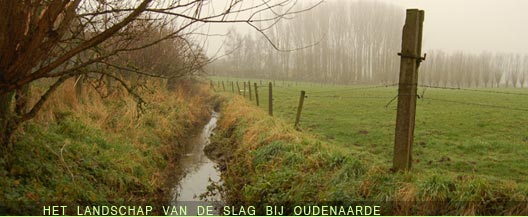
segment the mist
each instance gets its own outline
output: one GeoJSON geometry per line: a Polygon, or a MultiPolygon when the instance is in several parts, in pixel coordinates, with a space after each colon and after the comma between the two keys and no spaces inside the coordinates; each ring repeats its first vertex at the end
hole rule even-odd
{"type": "MultiPolygon", "coordinates": [[[[377,83],[388,84],[397,82],[399,59],[397,55],[400,49],[401,34],[406,8],[419,8],[425,10],[423,51],[429,55],[422,68],[420,79],[423,84],[464,87],[513,86],[525,87],[528,68],[527,43],[528,31],[520,27],[523,20],[528,20],[521,10],[528,3],[520,1],[424,1],[408,0],[390,1],[386,0],[374,1],[359,0],[351,1],[329,0],[311,10],[279,22],[264,32],[251,31],[240,25],[230,27],[226,29],[227,35],[223,41],[222,47],[225,57],[208,67],[209,73],[217,75],[264,78],[268,79],[299,80],[342,84],[365,83],[377,83]]],[[[297,7],[302,8],[314,3],[314,1],[307,1],[297,7]]]]}
{"type": "MultiPolygon", "coordinates": [[[[424,1],[420,0],[326,0],[322,5],[334,3],[345,4],[359,1],[370,2],[379,2],[394,5],[400,9],[399,13],[403,16],[406,8],[418,8],[424,10],[426,14],[424,24],[424,37],[423,48],[427,50],[441,50],[449,52],[461,51],[475,53],[485,52],[514,53],[528,54],[528,29],[523,27],[528,15],[525,11],[528,6],[528,1],[520,0],[431,0],[424,1]]],[[[231,25],[240,32],[252,32],[251,28],[244,24],[214,25],[210,27],[210,31],[224,35],[231,25]]],[[[209,39],[207,52],[210,56],[220,47],[225,38],[218,37],[209,39]]],[[[311,0],[301,2],[315,2],[311,0]]]]}

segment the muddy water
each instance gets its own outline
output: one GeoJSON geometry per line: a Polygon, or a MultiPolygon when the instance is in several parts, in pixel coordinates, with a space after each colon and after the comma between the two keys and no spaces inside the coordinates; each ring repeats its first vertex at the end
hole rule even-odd
{"type": "MultiPolygon", "coordinates": [[[[220,178],[220,172],[215,168],[216,164],[206,156],[203,150],[210,142],[210,137],[215,129],[219,114],[219,113],[213,111],[211,119],[204,127],[200,134],[198,135],[186,145],[184,155],[181,160],[180,167],[184,169],[184,177],[172,189],[173,194],[171,205],[178,206],[185,206],[192,207],[198,205],[202,206],[207,205],[213,205],[213,203],[204,201],[199,198],[199,196],[207,191],[207,187],[213,182],[219,182],[220,178]]],[[[220,201],[220,197],[208,197],[207,201],[220,201]]],[[[187,215],[195,215],[193,209],[189,208],[187,215]]]]}

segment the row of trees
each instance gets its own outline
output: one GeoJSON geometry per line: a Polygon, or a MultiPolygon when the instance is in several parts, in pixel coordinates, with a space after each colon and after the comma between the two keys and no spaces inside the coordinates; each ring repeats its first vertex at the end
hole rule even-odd
{"type": "MultiPolygon", "coordinates": [[[[226,40],[226,58],[216,62],[207,69],[211,74],[286,80],[299,80],[342,84],[365,83],[398,83],[400,57],[396,55],[401,50],[401,33],[404,20],[405,10],[390,4],[372,1],[348,1],[342,2],[331,1],[324,4],[287,22],[281,22],[267,30],[266,39],[259,32],[243,34],[231,30],[226,40]],[[279,51],[283,49],[302,48],[308,45],[313,45],[306,48],[289,52],[279,51]],[[273,40],[275,47],[271,46],[265,39],[273,40]]],[[[419,79],[422,84],[463,87],[494,87],[501,86],[522,87],[527,83],[528,65],[528,57],[515,54],[495,54],[487,52],[475,54],[461,52],[449,53],[433,50],[427,52],[427,60],[421,64],[419,79]]]]}
{"type": "Polygon", "coordinates": [[[523,87],[528,81],[528,55],[512,54],[496,54],[485,52],[478,54],[472,54],[461,52],[450,53],[434,50],[428,52],[426,61],[421,65],[420,72],[420,83],[430,85],[439,86],[462,87],[523,87]]]}
{"type": "Polygon", "coordinates": [[[227,38],[226,47],[227,56],[223,60],[215,62],[209,69],[212,73],[223,75],[246,76],[281,79],[301,80],[334,83],[352,83],[358,81],[374,81],[392,79],[397,78],[391,73],[399,67],[399,60],[393,56],[399,51],[401,40],[401,29],[404,19],[403,9],[392,5],[374,1],[329,1],[312,10],[287,21],[279,23],[266,31],[268,38],[276,47],[271,46],[260,33],[254,35],[250,33],[243,35],[231,30],[227,38]],[[295,50],[288,53],[280,50],[295,50]]]}

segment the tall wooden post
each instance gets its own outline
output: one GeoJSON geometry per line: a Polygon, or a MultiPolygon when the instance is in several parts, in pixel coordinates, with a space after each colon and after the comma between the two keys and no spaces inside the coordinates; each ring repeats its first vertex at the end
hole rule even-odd
{"type": "Polygon", "coordinates": [[[226,90],[225,85],[223,80],[222,83],[223,90],[225,93],[226,90]]]}
{"type": "Polygon", "coordinates": [[[272,82],[269,82],[269,105],[268,103],[269,111],[269,115],[272,116],[273,116],[273,96],[272,91],[273,93],[272,88],[272,82]]]}
{"type": "Polygon", "coordinates": [[[236,84],[239,96],[240,94],[241,96],[241,92],[240,87],[238,82],[237,80],[236,84]]]}
{"type": "Polygon", "coordinates": [[[252,93],[251,88],[252,90],[250,81],[248,81],[248,89],[249,93],[248,91],[249,95],[249,100],[252,101],[252,93]]]}
{"type": "Polygon", "coordinates": [[[235,93],[234,84],[233,80],[232,82],[231,80],[232,93],[235,93]]]}
{"type": "Polygon", "coordinates": [[[401,58],[398,97],[397,118],[395,133],[393,168],[396,170],[410,170],[412,163],[412,150],[414,133],[415,121],[417,85],[418,79],[418,68],[422,59],[421,55],[422,33],[424,17],[424,11],[416,9],[408,9],[406,15],[406,20],[403,29],[402,50],[399,54],[401,58]]]}
{"type": "Polygon", "coordinates": [[[257,83],[254,83],[254,89],[255,93],[256,105],[259,106],[259,102],[258,89],[257,83]]]}
{"type": "Polygon", "coordinates": [[[300,96],[298,108],[296,116],[295,123],[294,125],[295,129],[299,129],[299,123],[301,114],[304,101],[305,96],[305,92],[306,91],[302,90],[300,96]]]}

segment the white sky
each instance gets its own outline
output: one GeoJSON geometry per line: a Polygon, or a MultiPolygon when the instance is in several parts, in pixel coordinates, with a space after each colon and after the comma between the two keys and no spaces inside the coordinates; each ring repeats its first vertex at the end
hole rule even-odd
{"type": "MultiPolygon", "coordinates": [[[[402,7],[402,13],[405,13],[405,8],[417,8],[425,10],[424,33],[424,50],[435,49],[443,50],[448,52],[461,51],[476,53],[486,51],[508,53],[510,52],[528,54],[528,0],[370,0],[373,1],[380,1],[390,3],[402,7]]],[[[222,42],[222,38],[209,38],[207,52],[210,56],[216,51],[222,42]]],[[[210,27],[214,33],[224,33],[230,25],[218,25],[210,27]]],[[[236,27],[243,31],[247,31],[247,27],[241,26],[236,27]]],[[[326,0],[329,1],[355,1],[353,0],[326,0]]]]}
{"type": "Polygon", "coordinates": [[[473,52],[491,51],[496,52],[528,53],[528,0],[378,0],[380,1],[387,2],[407,8],[419,8],[425,10],[424,33],[424,47],[427,49],[438,49],[448,51],[455,51],[459,50],[473,52]]]}

